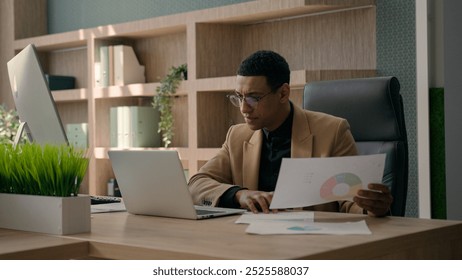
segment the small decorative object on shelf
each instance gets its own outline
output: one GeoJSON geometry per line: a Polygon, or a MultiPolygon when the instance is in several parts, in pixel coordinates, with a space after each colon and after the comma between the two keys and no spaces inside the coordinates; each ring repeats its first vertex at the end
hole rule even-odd
{"type": "Polygon", "coordinates": [[[47,145],[43,146],[33,143],[27,143],[14,147],[10,144],[0,145],[0,228],[6,228],[55,234],[70,234],[90,231],[90,196],[78,196],[80,185],[86,173],[88,162],[83,151],[67,145],[57,146],[47,145]]]}
{"type": "Polygon", "coordinates": [[[162,134],[162,139],[164,147],[168,147],[171,143],[174,134],[173,130],[173,126],[174,122],[172,111],[173,100],[172,99],[172,95],[175,94],[181,80],[187,79],[187,64],[183,64],[177,67],[172,67],[169,72],[165,78],[161,80],[160,85],[156,90],[157,95],[154,95],[152,104],[154,108],[158,109],[160,114],[160,119],[159,123],[158,132],[162,134]]]}
{"type": "Polygon", "coordinates": [[[53,91],[55,90],[59,90],[74,89],[75,87],[75,77],[70,76],[54,75],[45,74],[45,77],[48,84],[49,89],[53,91]]]}

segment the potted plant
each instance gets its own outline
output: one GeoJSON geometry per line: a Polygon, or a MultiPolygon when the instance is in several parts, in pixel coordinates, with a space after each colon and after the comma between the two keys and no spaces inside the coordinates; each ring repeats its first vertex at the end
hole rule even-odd
{"type": "Polygon", "coordinates": [[[67,145],[57,146],[47,145],[43,146],[33,143],[26,143],[15,147],[11,144],[0,145],[0,228],[6,228],[56,234],[70,234],[90,231],[90,196],[78,196],[80,185],[85,175],[88,164],[88,160],[85,156],[83,151],[67,145]]]}
{"type": "Polygon", "coordinates": [[[164,143],[164,147],[168,147],[171,143],[174,134],[173,129],[174,122],[172,110],[173,102],[172,95],[175,94],[178,87],[182,79],[187,79],[187,64],[183,64],[177,67],[172,67],[167,75],[160,81],[160,85],[156,89],[156,94],[153,98],[152,104],[154,108],[159,110],[160,118],[158,125],[158,131],[162,136],[162,142],[164,143]]]}

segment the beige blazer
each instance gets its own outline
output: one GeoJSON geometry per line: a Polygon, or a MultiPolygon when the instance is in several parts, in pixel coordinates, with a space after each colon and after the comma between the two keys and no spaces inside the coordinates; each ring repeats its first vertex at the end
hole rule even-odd
{"type": "MultiPolygon", "coordinates": [[[[195,204],[200,205],[204,204],[216,206],[221,195],[232,186],[239,186],[253,190],[258,190],[258,179],[263,132],[261,130],[253,131],[245,124],[239,124],[230,127],[225,141],[217,155],[207,162],[189,181],[189,185],[195,204]]],[[[355,142],[350,131],[349,125],[346,120],[322,113],[304,110],[294,105],[294,114],[291,145],[291,158],[323,157],[344,156],[357,154],[355,142]]],[[[340,201],[306,208],[310,210],[363,213],[363,210],[352,202],[340,201]]]]}

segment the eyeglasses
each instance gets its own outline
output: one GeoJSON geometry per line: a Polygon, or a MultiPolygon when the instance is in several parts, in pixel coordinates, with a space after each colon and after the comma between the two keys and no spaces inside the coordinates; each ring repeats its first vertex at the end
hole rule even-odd
{"type": "Polygon", "coordinates": [[[241,106],[244,100],[250,107],[255,108],[257,107],[259,101],[265,97],[266,96],[273,92],[274,91],[271,91],[261,96],[242,96],[236,93],[232,94],[226,96],[234,106],[238,107],[242,107],[241,106]]]}

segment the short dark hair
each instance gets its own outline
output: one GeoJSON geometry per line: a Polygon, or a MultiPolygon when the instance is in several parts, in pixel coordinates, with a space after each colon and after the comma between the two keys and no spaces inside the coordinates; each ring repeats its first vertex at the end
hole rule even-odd
{"type": "Polygon", "coordinates": [[[237,74],[241,76],[265,76],[268,84],[273,91],[285,83],[290,83],[290,71],[289,66],[287,62],[284,57],[273,51],[265,50],[261,50],[252,54],[243,61],[242,62],[238,69],[237,74]]]}

